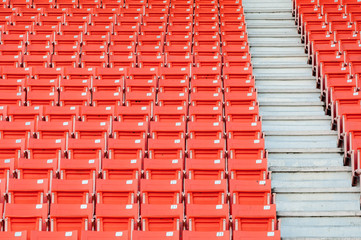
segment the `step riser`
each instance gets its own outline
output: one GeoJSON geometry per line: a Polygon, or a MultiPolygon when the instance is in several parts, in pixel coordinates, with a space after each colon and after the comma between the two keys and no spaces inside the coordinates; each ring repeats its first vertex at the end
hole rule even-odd
{"type": "Polygon", "coordinates": [[[271,47],[267,46],[263,47],[261,46],[257,46],[259,47],[251,47],[250,50],[251,54],[255,53],[270,54],[275,54],[275,56],[277,56],[281,54],[288,54],[293,53],[300,54],[304,54],[304,47],[290,47],[284,46],[286,47],[279,46],[271,47]]]}
{"type": "Polygon", "coordinates": [[[269,89],[271,88],[275,89],[279,89],[279,87],[282,87],[282,89],[286,89],[303,88],[307,88],[314,89],[316,85],[317,84],[313,81],[306,80],[304,81],[293,81],[287,82],[283,81],[265,80],[257,80],[256,83],[256,88],[258,89],[265,88],[269,89]]]}
{"type": "Polygon", "coordinates": [[[333,193],[315,194],[299,193],[289,194],[285,194],[279,193],[277,195],[276,202],[278,211],[301,211],[307,208],[311,211],[328,211],[326,210],[339,211],[352,210],[358,207],[359,203],[359,194],[351,193],[333,193]],[[290,201],[294,204],[289,204],[290,201]]]}
{"type": "MultiPolygon", "coordinates": [[[[284,187],[291,188],[311,188],[315,186],[321,188],[344,187],[350,187],[350,181],[351,173],[339,172],[334,172],[330,173],[328,172],[306,173],[274,173],[273,171],[272,178],[272,187],[281,188],[286,188],[284,187]]],[[[303,210],[308,210],[307,208],[303,210]]]]}
{"type": "Polygon", "coordinates": [[[314,217],[291,218],[287,217],[280,218],[282,227],[281,236],[282,238],[295,237],[300,237],[305,238],[309,237],[328,238],[332,238],[349,239],[344,236],[360,239],[359,238],[361,235],[361,222],[360,217],[337,217],[333,218],[329,217],[324,217],[320,218],[314,217]]]}
{"type": "Polygon", "coordinates": [[[267,63],[271,64],[278,63],[283,64],[287,63],[302,64],[306,64],[307,62],[307,57],[303,56],[298,57],[258,57],[253,57],[252,62],[255,67],[258,64],[262,64],[267,63]]]}
{"type": "Polygon", "coordinates": [[[298,34],[298,33],[297,29],[289,28],[284,28],[286,29],[280,28],[252,28],[250,27],[246,30],[251,34],[279,34],[277,35],[284,34],[298,34]]]}
{"type": "Polygon", "coordinates": [[[321,147],[326,148],[336,148],[337,146],[337,136],[268,136],[267,135],[266,148],[278,148],[276,147],[285,148],[317,148],[321,147]]]}

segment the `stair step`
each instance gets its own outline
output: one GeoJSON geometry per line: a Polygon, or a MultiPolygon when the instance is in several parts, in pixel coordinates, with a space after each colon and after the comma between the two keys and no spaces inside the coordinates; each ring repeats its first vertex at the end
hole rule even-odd
{"type": "Polygon", "coordinates": [[[310,239],[308,238],[327,239],[337,238],[340,239],[348,239],[355,238],[360,239],[361,233],[361,223],[360,212],[348,211],[331,211],[322,213],[310,212],[293,212],[279,212],[281,223],[281,235],[282,239],[295,238],[310,239]]]}
{"type": "Polygon", "coordinates": [[[341,153],[344,151],[340,148],[317,148],[313,149],[305,148],[290,148],[286,149],[280,148],[270,148],[268,149],[267,149],[269,153],[285,153],[290,154],[309,153],[341,153]]]}
{"type": "Polygon", "coordinates": [[[283,187],[292,188],[311,188],[316,186],[319,188],[347,187],[351,187],[351,171],[321,171],[316,173],[314,172],[280,172],[272,171],[272,187],[277,188],[283,187]]]}
{"type": "Polygon", "coordinates": [[[266,131],[264,132],[266,136],[305,136],[336,136],[338,135],[337,132],[333,131],[325,130],[327,131],[285,131],[266,131]]]}

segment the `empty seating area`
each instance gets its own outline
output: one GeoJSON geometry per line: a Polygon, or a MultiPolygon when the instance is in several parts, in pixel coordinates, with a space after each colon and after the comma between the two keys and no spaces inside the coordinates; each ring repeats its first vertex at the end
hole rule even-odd
{"type": "Polygon", "coordinates": [[[339,147],[343,147],[345,157],[344,162],[346,165],[351,163],[353,171],[353,184],[356,184],[358,178],[361,172],[361,154],[360,156],[361,144],[359,134],[361,131],[361,95],[359,95],[360,87],[360,78],[361,70],[360,66],[361,42],[361,3],[356,0],[294,0],[294,12],[299,29],[308,52],[310,62],[313,66],[314,73],[316,77],[324,99],[326,103],[326,110],[332,117],[333,128],[338,130],[339,147]]]}
{"type": "Polygon", "coordinates": [[[2,220],[0,239],[167,239],[171,240],[216,239],[281,239],[267,166],[267,159],[250,57],[246,26],[242,4],[239,0],[203,1],[171,0],[13,0],[4,0],[0,12],[0,213],[2,220]]]}

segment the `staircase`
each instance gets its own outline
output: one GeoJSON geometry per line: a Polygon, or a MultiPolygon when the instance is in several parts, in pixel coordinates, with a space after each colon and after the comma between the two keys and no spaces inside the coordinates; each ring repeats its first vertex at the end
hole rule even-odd
{"type": "Polygon", "coordinates": [[[268,162],[272,180],[272,187],[276,197],[278,216],[281,222],[281,235],[283,239],[307,238],[330,239],[334,238],[343,239],[361,238],[360,187],[351,187],[351,168],[343,165],[343,157],[341,149],[337,147],[337,133],[331,130],[331,118],[325,115],[324,104],[320,99],[320,92],[316,87],[316,79],[312,75],[311,66],[307,64],[307,57],[291,13],[292,9],[292,0],[243,0],[246,17],[249,40],[256,84],[266,140],[266,147],[269,153],[268,162]]]}

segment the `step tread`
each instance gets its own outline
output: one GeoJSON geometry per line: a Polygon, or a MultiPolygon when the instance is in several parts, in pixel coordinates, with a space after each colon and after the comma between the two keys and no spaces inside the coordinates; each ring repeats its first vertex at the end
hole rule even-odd
{"type": "Polygon", "coordinates": [[[326,131],[264,131],[265,135],[268,136],[336,136],[339,134],[335,131],[328,130],[326,131]]]}
{"type": "Polygon", "coordinates": [[[361,215],[361,211],[301,211],[298,212],[294,211],[278,211],[277,213],[278,217],[360,217],[361,215]]]}
{"type": "Polygon", "coordinates": [[[273,188],[273,192],[278,193],[292,194],[293,193],[360,193],[360,188],[358,187],[338,188],[313,188],[315,187],[309,188],[285,188],[281,187],[279,188],[275,187],[277,188],[273,188]]]}
{"type": "Polygon", "coordinates": [[[263,93],[320,93],[320,90],[318,89],[313,88],[305,89],[299,89],[301,88],[293,89],[287,89],[269,88],[261,88],[257,87],[257,92],[262,94],[263,93]]]}
{"type": "Polygon", "coordinates": [[[267,149],[269,153],[341,153],[344,151],[340,148],[271,148],[267,149]]]}
{"type": "Polygon", "coordinates": [[[274,173],[281,172],[288,172],[292,173],[303,172],[351,172],[352,170],[352,168],[347,166],[337,166],[333,167],[271,167],[268,169],[274,173]]]}
{"type": "Polygon", "coordinates": [[[312,116],[263,116],[262,119],[265,120],[300,120],[298,121],[307,120],[331,120],[331,117],[326,115],[322,116],[324,115],[318,116],[319,115],[316,115],[312,116]]]}
{"type": "Polygon", "coordinates": [[[260,101],[260,106],[323,106],[326,104],[320,101],[307,101],[303,102],[297,101],[293,102],[289,102],[269,101],[264,102],[260,101]]]}

